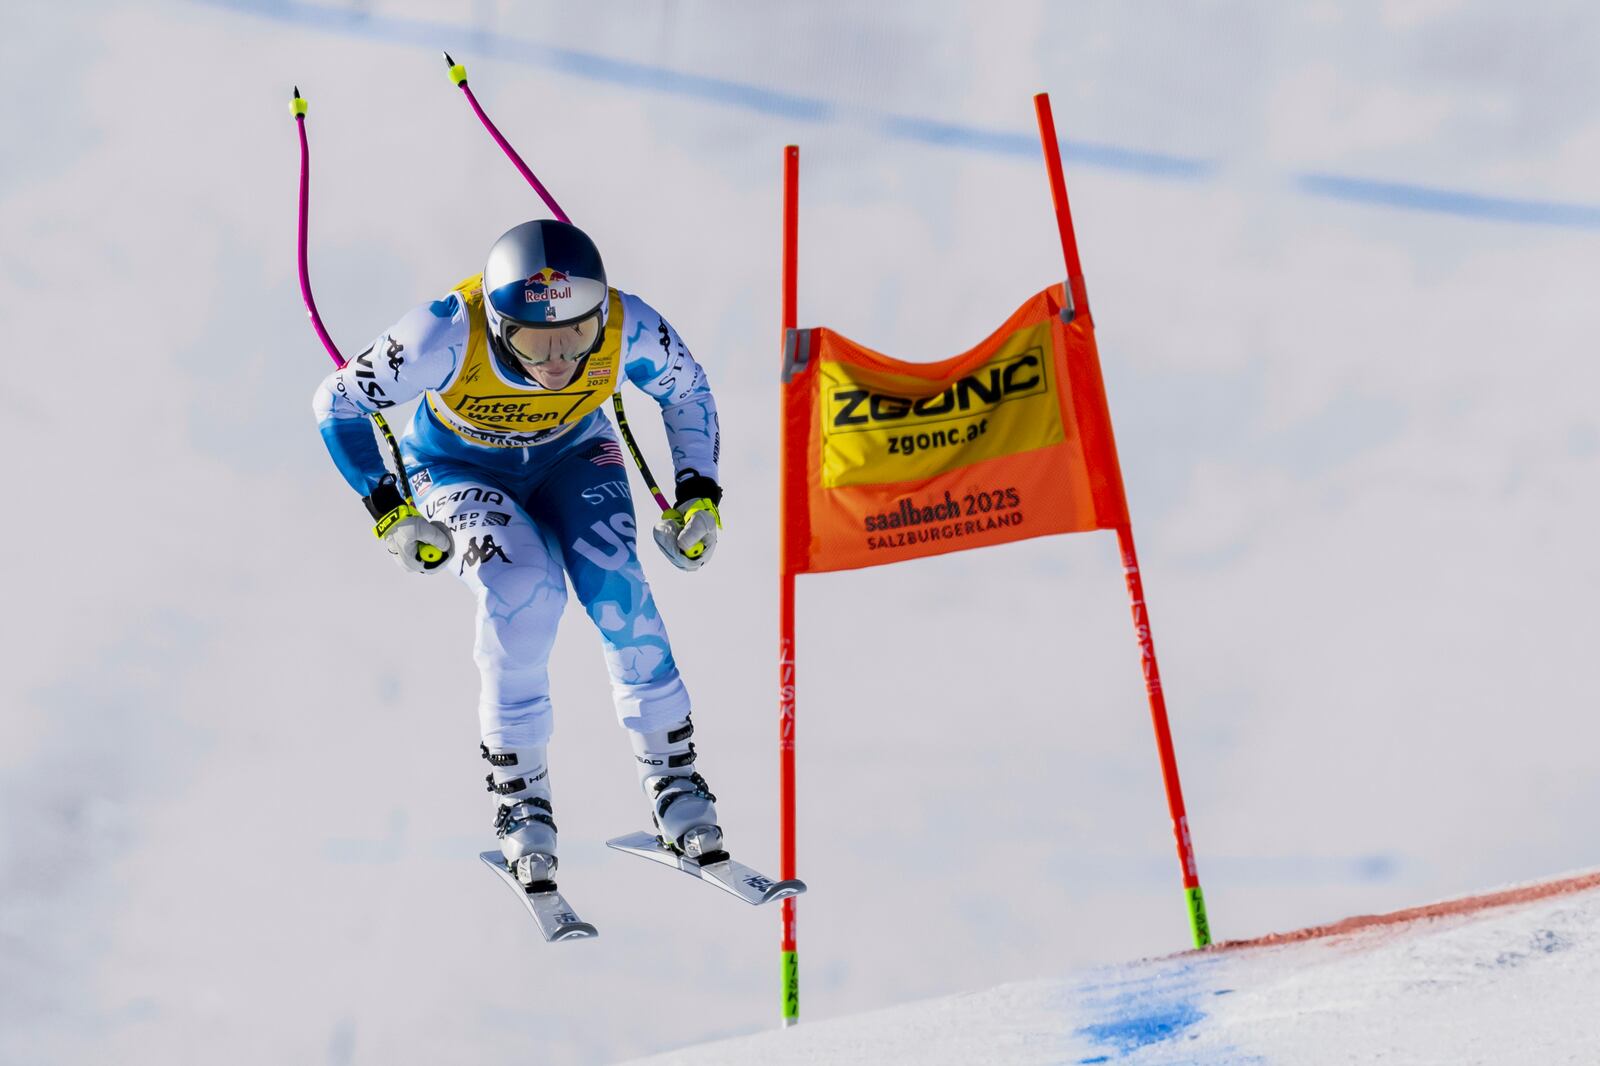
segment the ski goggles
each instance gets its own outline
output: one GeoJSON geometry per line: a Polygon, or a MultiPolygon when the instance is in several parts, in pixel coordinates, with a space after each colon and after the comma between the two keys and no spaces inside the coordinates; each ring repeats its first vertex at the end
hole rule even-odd
{"type": "Polygon", "coordinates": [[[544,325],[505,324],[504,343],[525,366],[536,366],[551,362],[575,361],[592,353],[599,345],[603,329],[599,310],[576,321],[544,325]]]}

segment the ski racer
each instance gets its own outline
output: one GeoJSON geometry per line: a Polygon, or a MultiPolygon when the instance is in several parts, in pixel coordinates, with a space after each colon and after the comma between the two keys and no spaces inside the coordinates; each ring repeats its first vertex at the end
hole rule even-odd
{"type": "Polygon", "coordinates": [[[404,570],[424,575],[451,568],[476,596],[481,748],[497,803],[495,825],[507,866],[526,887],[548,882],[557,864],[557,837],[546,749],[553,728],[547,663],[570,582],[603,641],[618,719],[628,732],[661,844],[691,858],[720,854],[722,836],[712,795],[697,769],[690,701],[636,551],[635,520],[623,451],[602,406],[625,377],[660,404],[674,462],[676,504],[654,528],[654,539],[670,561],[695,571],[711,557],[720,527],[719,430],[716,406],[704,372],[673,328],[643,300],[609,287],[599,251],[581,229],[543,219],[515,226],[492,245],[483,274],[466,279],[441,299],[412,310],[355,359],[325,379],[313,399],[320,430],[336,465],[376,522],[375,531],[404,570]],[[388,472],[367,416],[422,395],[400,446],[415,508],[388,472]]]}

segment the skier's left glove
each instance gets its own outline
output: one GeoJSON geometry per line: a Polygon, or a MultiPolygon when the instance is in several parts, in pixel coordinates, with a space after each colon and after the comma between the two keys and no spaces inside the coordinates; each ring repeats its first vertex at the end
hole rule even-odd
{"type": "Polygon", "coordinates": [[[399,492],[394,474],[386,474],[363,501],[375,521],[374,534],[380,538],[401,567],[409,572],[430,573],[441,569],[450,557],[452,542],[448,528],[441,523],[427,521],[399,492]]]}
{"type": "Polygon", "coordinates": [[[710,478],[695,476],[678,482],[678,505],[664,512],[654,527],[654,539],[664,554],[675,566],[687,571],[697,570],[706,563],[714,552],[721,523],[718,507],[722,493],[720,487],[710,478]]]}

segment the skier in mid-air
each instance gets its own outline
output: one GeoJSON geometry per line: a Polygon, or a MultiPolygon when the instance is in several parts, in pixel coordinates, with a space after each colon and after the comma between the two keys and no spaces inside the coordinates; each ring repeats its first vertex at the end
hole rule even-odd
{"type": "Polygon", "coordinates": [[[689,699],[637,554],[634,515],[623,451],[602,406],[626,377],[660,404],[674,463],[676,504],[655,527],[655,541],[678,568],[696,570],[711,557],[720,527],[719,428],[715,403],[704,373],[673,328],[643,300],[609,287],[599,251],[583,231],[560,221],[532,221],[510,229],[492,246],[484,273],[462,282],[441,299],[411,311],[362,354],[322,382],[313,402],[320,429],[336,465],[376,520],[376,531],[403,569],[420,574],[451,568],[476,594],[482,749],[497,802],[495,825],[508,868],[525,887],[547,883],[556,866],[557,840],[546,751],[553,725],[547,666],[569,581],[603,639],[618,717],[629,734],[657,833],[665,846],[688,858],[717,856],[722,846],[714,800],[697,768],[689,699]],[[367,416],[424,395],[400,444],[415,509],[387,470],[367,416]]]}

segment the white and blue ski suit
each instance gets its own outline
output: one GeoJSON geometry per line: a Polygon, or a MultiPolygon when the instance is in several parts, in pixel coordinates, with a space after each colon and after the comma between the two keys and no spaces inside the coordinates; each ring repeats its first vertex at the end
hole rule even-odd
{"type": "Polygon", "coordinates": [[[411,311],[354,360],[324,380],[313,401],[321,433],[339,470],[353,489],[367,496],[387,471],[371,424],[365,416],[423,395],[400,444],[413,494],[421,514],[449,526],[455,552],[447,563],[474,592],[478,603],[475,657],[482,679],[479,713],[483,742],[489,750],[543,747],[553,730],[547,665],[569,580],[603,639],[618,717],[624,727],[643,734],[670,728],[687,719],[690,702],[638,557],[635,520],[624,453],[602,407],[624,377],[660,403],[678,482],[716,478],[720,443],[716,406],[705,375],[673,328],[644,300],[610,289],[602,341],[563,389],[546,389],[495,355],[487,338],[480,279],[474,276],[439,300],[411,311]]]}

